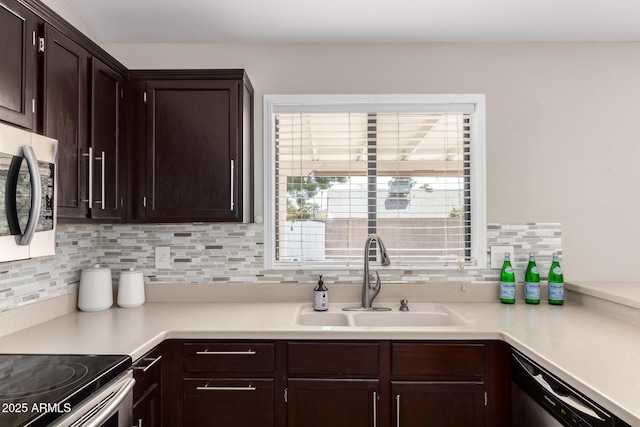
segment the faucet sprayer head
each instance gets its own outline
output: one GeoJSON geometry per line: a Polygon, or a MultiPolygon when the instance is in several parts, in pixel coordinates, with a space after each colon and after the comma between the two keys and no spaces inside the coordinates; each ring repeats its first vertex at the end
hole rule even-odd
{"type": "Polygon", "coordinates": [[[386,250],[386,248],[382,240],[379,236],[374,234],[375,235],[369,235],[371,239],[376,241],[379,247],[380,257],[380,262],[382,266],[389,266],[391,262],[386,250]]]}

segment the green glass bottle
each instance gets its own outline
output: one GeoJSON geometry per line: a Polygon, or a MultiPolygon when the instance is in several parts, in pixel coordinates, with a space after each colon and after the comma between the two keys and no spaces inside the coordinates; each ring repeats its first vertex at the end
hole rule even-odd
{"type": "Polygon", "coordinates": [[[514,271],[511,265],[509,253],[505,253],[504,260],[501,272],[500,285],[500,302],[507,304],[515,304],[515,276],[514,271]]]}
{"type": "Polygon", "coordinates": [[[540,278],[538,269],[535,261],[535,257],[534,252],[530,253],[528,265],[525,274],[525,302],[529,304],[540,304],[540,278]]]}
{"type": "Polygon", "coordinates": [[[548,303],[554,305],[562,305],[564,302],[565,291],[564,293],[564,282],[563,273],[559,263],[559,257],[557,253],[554,253],[548,276],[548,303]]]}

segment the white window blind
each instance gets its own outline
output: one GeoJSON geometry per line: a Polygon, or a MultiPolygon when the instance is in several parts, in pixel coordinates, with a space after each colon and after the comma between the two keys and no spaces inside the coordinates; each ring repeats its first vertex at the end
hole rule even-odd
{"type": "Polygon", "coordinates": [[[455,265],[461,260],[467,263],[474,259],[474,181],[475,119],[476,105],[472,103],[356,103],[289,104],[268,109],[273,150],[269,166],[273,171],[273,197],[270,201],[272,232],[269,242],[274,265],[306,266],[328,264],[347,267],[362,266],[366,236],[374,233],[381,236],[394,265],[407,267],[455,265]]]}

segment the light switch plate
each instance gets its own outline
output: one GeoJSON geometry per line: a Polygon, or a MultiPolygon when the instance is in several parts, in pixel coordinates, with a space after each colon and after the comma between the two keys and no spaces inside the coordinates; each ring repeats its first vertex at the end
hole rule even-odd
{"type": "Polygon", "coordinates": [[[155,247],[155,269],[171,269],[170,247],[155,247]]]}
{"type": "Polygon", "coordinates": [[[491,263],[490,265],[491,269],[501,269],[504,261],[504,254],[508,252],[513,264],[514,256],[514,246],[491,246],[490,251],[490,257],[491,263]]]}

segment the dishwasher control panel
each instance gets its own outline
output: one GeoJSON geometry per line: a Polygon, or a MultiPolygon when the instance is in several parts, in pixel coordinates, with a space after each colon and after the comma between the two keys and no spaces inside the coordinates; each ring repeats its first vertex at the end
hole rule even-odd
{"type": "MultiPolygon", "coordinates": [[[[625,426],[625,423],[617,422],[615,418],[594,402],[590,400],[524,355],[514,350],[512,354],[512,379],[514,387],[523,392],[534,402],[534,412],[538,412],[537,416],[542,417],[550,415],[562,426],[589,427],[610,427],[625,426]]],[[[514,411],[514,425],[518,425],[520,415],[514,411]]],[[[531,418],[531,414],[527,414],[527,418],[531,418]]]]}

